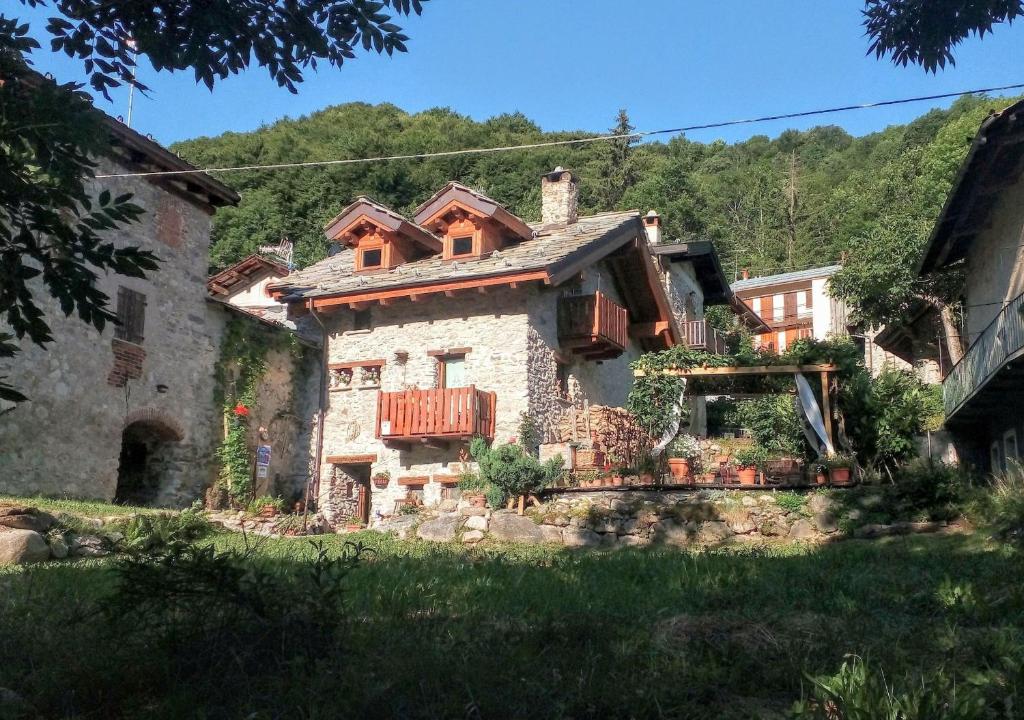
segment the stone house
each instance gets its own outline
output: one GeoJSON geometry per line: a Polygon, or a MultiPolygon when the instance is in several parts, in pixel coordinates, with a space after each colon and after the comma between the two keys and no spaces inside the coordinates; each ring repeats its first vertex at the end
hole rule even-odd
{"type": "Polygon", "coordinates": [[[928,242],[918,271],[922,274],[956,271],[964,272],[964,357],[946,373],[943,385],[946,427],[954,436],[960,457],[984,469],[1003,470],[1010,461],[1019,459],[1024,423],[1020,410],[1024,395],[1024,315],[1024,121],[1024,100],[988,117],[981,125],[928,242]]]}
{"type": "Polygon", "coordinates": [[[295,317],[312,316],[323,329],[325,387],[319,448],[318,505],[331,523],[391,515],[410,494],[429,504],[453,496],[465,459],[466,440],[477,434],[502,444],[518,438],[523,418],[529,418],[546,438],[569,415],[592,405],[623,406],[631,384],[630,363],[644,353],[684,342],[683,322],[702,320],[705,288],[724,281],[706,275],[704,260],[651,253],[660,239],[660,218],[631,211],[578,216],[576,178],[560,168],[542,177],[542,221],[528,224],[491,198],[457,183],[448,183],[407,218],[363,196],[327,224],[326,237],[334,243],[329,257],[270,286],[295,317]]]}
{"type": "Polygon", "coordinates": [[[246,311],[253,315],[282,324],[289,324],[286,314],[286,307],[267,288],[273,283],[289,274],[290,270],[286,264],[274,258],[259,254],[253,254],[211,276],[207,281],[207,287],[210,297],[246,311]]]}
{"type": "MultiPolygon", "coordinates": [[[[66,317],[43,287],[35,295],[56,338],[44,350],[26,341],[2,371],[29,399],[0,413],[0,494],[66,496],[168,506],[183,506],[202,496],[217,474],[216,450],[223,435],[222,408],[214,401],[218,393],[217,368],[224,336],[233,321],[261,327],[270,334],[289,331],[207,296],[211,220],[216,208],[238,202],[238,194],[210,176],[197,172],[171,176],[99,178],[89,182],[91,193],[133,194],[133,201],[147,211],[138,221],[107,234],[115,246],[135,246],[153,251],[161,261],[159,269],[140,279],[105,273],[96,284],[109,297],[121,323],[99,332],[74,316],[66,317]]],[[[268,352],[266,375],[257,390],[258,401],[251,424],[252,444],[263,443],[276,447],[264,487],[275,484],[275,492],[296,494],[309,476],[309,427],[303,416],[316,412],[316,389],[309,390],[295,375],[316,375],[316,352],[311,369],[304,370],[291,353],[268,352]]],[[[112,118],[104,118],[112,143],[110,153],[97,159],[97,174],[195,170],[189,163],[112,118]]]]}

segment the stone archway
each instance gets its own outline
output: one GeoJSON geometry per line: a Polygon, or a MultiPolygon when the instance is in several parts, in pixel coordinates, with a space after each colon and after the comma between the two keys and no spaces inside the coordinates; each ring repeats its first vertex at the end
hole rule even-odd
{"type": "Polygon", "coordinates": [[[182,427],[173,419],[153,410],[140,410],[129,414],[123,431],[115,495],[115,502],[136,505],[152,505],[168,486],[175,461],[175,455],[184,437],[182,427]]]}

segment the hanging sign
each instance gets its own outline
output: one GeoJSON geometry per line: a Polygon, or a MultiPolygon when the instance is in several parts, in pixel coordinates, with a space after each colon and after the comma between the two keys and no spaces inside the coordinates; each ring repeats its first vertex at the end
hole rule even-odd
{"type": "Polygon", "coordinates": [[[258,466],[269,466],[271,455],[271,445],[260,445],[257,447],[256,464],[258,466]]]}

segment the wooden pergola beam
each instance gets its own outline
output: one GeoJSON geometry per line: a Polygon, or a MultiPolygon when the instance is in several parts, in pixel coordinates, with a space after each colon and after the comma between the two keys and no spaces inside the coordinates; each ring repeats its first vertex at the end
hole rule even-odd
{"type": "MultiPolygon", "coordinates": [[[[798,373],[824,373],[835,372],[839,369],[837,365],[831,364],[816,364],[812,365],[782,365],[760,366],[740,366],[685,368],[668,368],[658,371],[662,374],[672,376],[689,377],[747,375],[791,374],[798,373]]],[[[648,373],[643,370],[634,370],[634,377],[645,377],[648,373]]]]}

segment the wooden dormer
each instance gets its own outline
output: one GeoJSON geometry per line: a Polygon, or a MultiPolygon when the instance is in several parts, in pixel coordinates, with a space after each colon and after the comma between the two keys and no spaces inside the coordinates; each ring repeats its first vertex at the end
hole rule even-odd
{"type": "Polygon", "coordinates": [[[355,250],[355,271],[360,272],[376,272],[390,270],[404,263],[442,251],[442,241],[422,227],[366,197],[361,197],[326,225],[325,232],[329,240],[339,242],[355,250]]]}
{"type": "Polygon", "coordinates": [[[533,232],[526,223],[509,212],[495,201],[460,184],[451,182],[416,210],[415,219],[418,224],[441,237],[443,245],[442,258],[446,260],[480,259],[508,245],[533,238],[533,232]]]}

